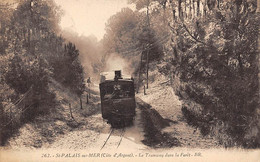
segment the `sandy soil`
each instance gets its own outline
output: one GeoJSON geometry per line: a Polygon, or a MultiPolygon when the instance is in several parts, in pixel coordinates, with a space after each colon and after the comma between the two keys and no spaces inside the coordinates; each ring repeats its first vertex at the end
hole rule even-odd
{"type": "MultiPolygon", "coordinates": [[[[106,122],[102,120],[101,113],[87,117],[86,119],[88,123],[77,130],[71,132],[59,139],[47,147],[49,149],[60,149],[81,150],[100,150],[107,138],[112,128],[106,122]]],[[[140,121],[140,110],[137,110],[137,116],[134,121],[134,125],[129,127],[125,128],[125,132],[123,134],[123,138],[120,137],[122,133],[122,129],[115,129],[102,151],[122,149],[120,148],[126,148],[134,150],[144,149],[146,147],[140,142],[143,138],[141,125],[139,121],[140,121]],[[118,148],[117,147],[120,140],[121,142],[118,148]]]]}
{"type": "MultiPolygon", "coordinates": [[[[112,134],[107,143],[102,150],[102,151],[115,150],[123,150],[121,149],[133,150],[137,151],[138,150],[143,150],[148,147],[144,145],[141,141],[144,139],[143,128],[141,120],[141,112],[139,108],[137,108],[136,111],[136,116],[133,122],[133,125],[125,128],[126,129],[116,129],[112,134]],[[119,142],[121,144],[118,146],[119,142]],[[122,136],[122,140],[121,141],[121,136],[122,136]]],[[[105,130],[107,131],[102,132],[101,139],[102,145],[107,138],[110,130],[105,130]]]]}
{"type": "Polygon", "coordinates": [[[166,133],[178,139],[180,143],[180,147],[195,148],[212,148],[221,147],[218,143],[213,137],[207,136],[203,136],[200,131],[195,128],[188,125],[182,113],[181,108],[182,103],[174,93],[171,87],[164,83],[167,83],[167,79],[163,77],[159,77],[154,82],[149,85],[149,89],[146,90],[146,95],[140,92],[137,96],[141,98],[144,101],[150,104],[163,118],[172,120],[171,125],[163,129],[161,133],[166,133]]]}

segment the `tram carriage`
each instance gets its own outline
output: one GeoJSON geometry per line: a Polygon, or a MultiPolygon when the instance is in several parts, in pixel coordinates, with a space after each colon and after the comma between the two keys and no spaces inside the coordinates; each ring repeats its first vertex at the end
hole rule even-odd
{"type": "Polygon", "coordinates": [[[121,71],[115,71],[114,76],[114,78],[109,78],[109,73],[101,73],[101,81],[99,85],[100,90],[101,104],[102,117],[107,120],[108,123],[113,127],[123,127],[131,125],[135,114],[136,103],[135,101],[134,82],[132,78],[128,77],[124,77],[121,75],[121,71]]]}

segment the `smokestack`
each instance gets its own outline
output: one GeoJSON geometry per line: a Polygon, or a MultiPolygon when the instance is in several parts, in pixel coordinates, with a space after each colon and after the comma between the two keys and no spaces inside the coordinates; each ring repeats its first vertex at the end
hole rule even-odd
{"type": "Polygon", "coordinates": [[[115,76],[114,80],[122,79],[121,70],[116,70],[115,72],[115,76]]]}

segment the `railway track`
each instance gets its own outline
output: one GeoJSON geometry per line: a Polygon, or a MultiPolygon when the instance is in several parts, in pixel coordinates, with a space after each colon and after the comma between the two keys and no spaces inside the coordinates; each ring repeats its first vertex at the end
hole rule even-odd
{"type": "MultiPolygon", "coordinates": [[[[114,144],[113,143],[114,147],[116,144],[116,148],[118,148],[120,145],[122,141],[123,135],[124,137],[125,129],[126,128],[120,128],[122,129],[118,129],[116,130],[120,130],[119,133],[119,139],[116,140],[119,142],[113,142],[114,144]]],[[[112,134],[113,135],[114,133],[115,138],[117,136],[117,132],[115,132],[116,129],[115,128],[111,128],[110,132],[103,145],[100,150],[101,150],[107,145],[109,140],[112,134]]]]}

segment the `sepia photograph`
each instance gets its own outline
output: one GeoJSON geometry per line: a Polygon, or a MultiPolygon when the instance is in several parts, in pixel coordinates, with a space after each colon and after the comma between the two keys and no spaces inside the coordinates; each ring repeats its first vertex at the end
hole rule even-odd
{"type": "Polygon", "coordinates": [[[260,50],[260,0],[0,0],[0,161],[7,162],[94,161],[226,161],[259,162],[260,156],[260,60],[259,56],[260,50]]]}

